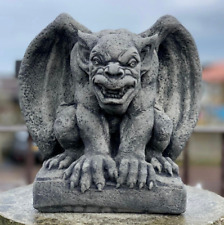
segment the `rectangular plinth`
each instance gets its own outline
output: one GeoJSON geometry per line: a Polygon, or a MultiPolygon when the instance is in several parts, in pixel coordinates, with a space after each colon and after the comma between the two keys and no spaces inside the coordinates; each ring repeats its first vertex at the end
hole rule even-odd
{"type": "Polygon", "coordinates": [[[70,189],[68,182],[62,179],[62,170],[49,171],[43,168],[42,168],[38,174],[34,183],[33,192],[33,204],[36,209],[42,212],[108,212],[153,213],[179,214],[184,212],[186,208],[186,191],[182,182],[179,177],[173,177],[157,176],[156,182],[156,186],[149,190],[146,188],[138,189],[137,187],[132,189],[125,187],[116,188],[114,183],[107,183],[107,184],[102,191],[98,191],[94,186],[84,193],[81,193],[79,188],[70,189]]]}

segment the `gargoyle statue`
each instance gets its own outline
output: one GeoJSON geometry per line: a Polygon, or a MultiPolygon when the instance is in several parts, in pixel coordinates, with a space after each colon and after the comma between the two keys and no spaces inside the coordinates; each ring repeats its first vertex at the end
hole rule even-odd
{"type": "Polygon", "coordinates": [[[143,188],[147,186],[150,190],[155,184],[155,176],[158,172],[167,176],[178,176],[178,166],[173,162],[181,152],[196,123],[199,110],[199,97],[201,78],[201,69],[197,51],[193,39],[187,30],[173,16],[165,16],[159,19],[151,28],[140,34],[134,34],[124,29],[114,30],[104,30],[97,33],[93,33],[75,21],[68,14],[61,14],[32,41],[25,54],[19,75],[20,89],[20,104],[29,130],[45,160],[44,167],[50,170],[55,169],[64,170],[64,177],[72,188],[79,186],[84,193],[93,184],[98,190],[102,190],[108,181],[116,182],[117,187],[123,186],[143,188]]]}

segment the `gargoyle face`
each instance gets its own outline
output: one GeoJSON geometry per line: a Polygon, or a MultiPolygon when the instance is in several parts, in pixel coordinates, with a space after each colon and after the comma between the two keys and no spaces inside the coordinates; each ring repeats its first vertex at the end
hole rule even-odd
{"type": "Polygon", "coordinates": [[[119,30],[117,31],[104,31],[96,35],[79,33],[80,38],[85,42],[88,43],[88,46],[91,50],[89,55],[88,68],[88,73],[93,90],[101,108],[107,112],[113,114],[121,114],[125,113],[129,105],[141,88],[141,77],[143,73],[142,66],[142,59],[141,55],[145,47],[151,44],[152,40],[142,38],[127,31],[123,30],[119,30]]]}

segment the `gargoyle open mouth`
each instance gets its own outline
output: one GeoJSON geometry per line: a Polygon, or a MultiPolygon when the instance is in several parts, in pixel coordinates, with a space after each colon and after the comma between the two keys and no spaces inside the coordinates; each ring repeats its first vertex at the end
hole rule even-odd
{"type": "Polygon", "coordinates": [[[129,89],[134,88],[134,85],[128,85],[121,88],[111,89],[107,88],[101,84],[97,84],[97,88],[100,90],[104,97],[105,98],[112,98],[119,99],[123,98],[123,96],[127,93],[129,89]]]}
{"type": "Polygon", "coordinates": [[[133,98],[137,91],[137,80],[133,77],[129,75],[125,76],[124,77],[120,79],[112,78],[109,79],[103,75],[99,74],[96,74],[92,79],[93,86],[94,88],[95,94],[101,106],[101,107],[105,107],[105,105],[111,105],[115,106],[122,105],[128,105],[133,98]]]}

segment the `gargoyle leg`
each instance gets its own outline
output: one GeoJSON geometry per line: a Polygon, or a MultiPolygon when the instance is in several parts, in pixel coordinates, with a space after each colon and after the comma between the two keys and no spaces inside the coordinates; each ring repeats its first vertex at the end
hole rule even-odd
{"type": "Polygon", "coordinates": [[[76,118],[81,138],[84,144],[84,154],[68,168],[65,172],[65,178],[70,177],[70,187],[73,188],[79,185],[81,188],[81,192],[84,192],[89,189],[92,183],[94,183],[98,190],[102,190],[105,185],[106,181],[104,175],[106,169],[108,177],[112,179],[116,179],[117,173],[116,165],[114,161],[109,154],[109,128],[107,123],[104,117],[91,111],[84,106],[78,103],[76,114],[76,118]]]}
{"type": "Polygon", "coordinates": [[[79,129],[82,140],[85,146],[85,154],[109,154],[109,127],[104,116],[101,116],[92,112],[84,106],[80,104],[77,107],[77,112],[76,116],[79,129]]]}
{"type": "MultiPolygon", "coordinates": [[[[167,147],[170,142],[171,135],[173,131],[173,124],[171,120],[167,114],[161,110],[155,108],[154,111],[154,119],[153,136],[150,142],[150,145],[154,152],[157,152],[161,154],[167,147]]],[[[152,150],[151,152],[151,156],[153,154],[152,150]]],[[[150,152],[146,152],[149,153],[150,155],[150,152]]]]}
{"type": "Polygon", "coordinates": [[[65,150],[74,148],[80,141],[80,137],[77,125],[76,116],[76,109],[74,105],[70,105],[72,106],[66,106],[62,109],[60,113],[58,113],[57,118],[54,125],[54,132],[57,139],[61,145],[65,150]]]}
{"type": "Polygon", "coordinates": [[[118,153],[116,159],[118,166],[119,178],[118,176],[117,185],[118,187],[126,182],[130,188],[134,187],[137,183],[140,189],[146,184],[150,190],[153,186],[155,178],[155,173],[153,168],[151,164],[145,161],[145,149],[146,145],[150,138],[154,120],[154,115],[152,107],[147,110],[135,116],[131,115],[125,117],[121,125],[121,141],[118,153]]]}
{"type": "Polygon", "coordinates": [[[59,113],[57,115],[57,119],[55,120],[54,127],[54,132],[57,139],[60,144],[64,150],[64,152],[46,161],[45,166],[49,169],[56,167],[57,168],[61,169],[66,168],[83,154],[83,145],[81,141],[77,125],[76,118],[76,110],[75,105],[67,105],[59,107],[61,108],[61,109],[59,113]]]}
{"type": "Polygon", "coordinates": [[[172,121],[166,113],[161,110],[154,108],[155,115],[153,131],[153,136],[150,141],[146,148],[146,157],[147,161],[151,162],[151,163],[156,170],[160,173],[163,171],[171,175],[174,173],[178,174],[178,167],[170,158],[166,157],[163,156],[163,152],[167,147],[169,145],[171,136],[173,131],[173,125],[172,121]]]}
{"type": "Polygon", "coordinates": [[[151,136],[154,119],[154,115],[153,110],[152,108],[149,109],[137,115],[128,117],[127,115],[121,125],[121,142],[119,150],[119,154],[126,154],[126,153],[135,155],[138,157],[142,157],[142,159],[145,159],[145,147],[149,140],[151,136]]]}

